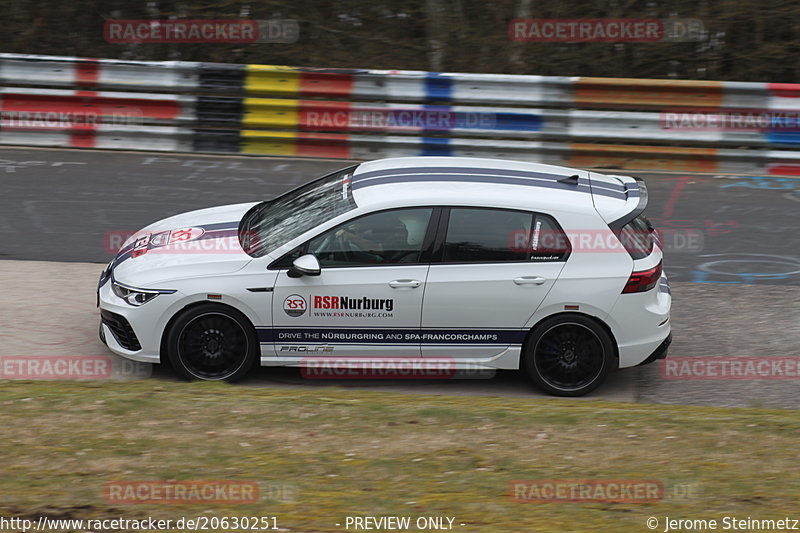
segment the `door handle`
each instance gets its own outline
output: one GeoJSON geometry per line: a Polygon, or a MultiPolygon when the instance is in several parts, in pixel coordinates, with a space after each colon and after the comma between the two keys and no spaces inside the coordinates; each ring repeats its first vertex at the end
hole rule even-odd
{"type": "Polygon", "coordinates": [[[542,285],[547,281],[546,278],[539,276],[524,276],[518,277],[513,279],[513,282],[518,285],[542,285]]]}
{"type": "Polygon", "coordinates": [[[403,279],[401,280],[394,280],[389,282],[389,286],[396,289],[399,288],[416,288],[421,285],[421,281],[417,280],[407,279],[403,279]]]}

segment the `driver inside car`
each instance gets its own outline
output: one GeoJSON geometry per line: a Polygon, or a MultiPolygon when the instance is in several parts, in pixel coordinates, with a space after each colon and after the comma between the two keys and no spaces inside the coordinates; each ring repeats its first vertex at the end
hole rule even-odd
{"type": "Polygon", "coordinates": [[[336,231],[336,237],[347,243],[353,253],[364,254],[362,258],[366,261],[372,263],[381,263],[397,261],[408,252],[408,231],[404,223],[398,217],[391,217],[381,221],[371,220],[369,226],[358,221],[336,231]]]}

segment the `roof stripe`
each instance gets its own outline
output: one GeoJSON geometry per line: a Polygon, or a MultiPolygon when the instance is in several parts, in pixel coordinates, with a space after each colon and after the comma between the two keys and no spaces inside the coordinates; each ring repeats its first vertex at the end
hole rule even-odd
{"type": "MultiPolygon", "coordinates": [[[[373,176],[404,175],[410,173],[424,173],[437,174],[445,172],[462,174],[467,173],[471,175],[501,175],[537,178],[553,180],[563,179],[569,174],[561,174],[505,169],[495,169],[460,167],[442,167],[415,167],[380,170],[358,173],[353,177],[357,181],[361,179],[367,179],[373,176]]],[[[613,191],[624,192],[630,190],[638,190],[638,183],[616,183],[597,180],[592,180],[592,187],[605,188],[613,191]]],[[[585,181],[584,177],[579,180],[585,181]]]]}
{"type": "MultiPolygon", "coordinates": [[[[445,178],[457,176],[463,176],[467,175],[476,177],[497,178],[495,177],[515,178],[521,180],[539,181],[549,183],[556,181],[550,177],[518,176],[507,174],[501,171],[497,171],[490,174],[482,174],[477,176],[471,172],[405,172],[371,176],[357,180],[360,186],[365,186],[372,185],[374,180],[378,180],[387,178],[412,177],[421,177],[428,178],[427,181],[436,181],[441,177],[445,178]]],[[[588,186],[589,182],[584,178],[579,178],[578,183],[580,185],[588,186]]],[[[483,181],[491,182],[491,178],[483,181]]]]}
{"type": "MultiPolygon", "coordinates": [[[[415,175],[410,174],[403,176],[390,176],[370,178],[366,183],[362,181],[352,186],[354,190],[360,188],[376,185],[399,183],[426,182],[436,181],[449,182],[476,183],[490,183],[532,186],[542,188],[589,193],[590,191],[588,183],[579,183],[577,187],[567,183],[560,183],[555,181],[535,180],[527,178],[500,176],[480,176],[441,174],[437,175],[429,174],[423,174],[415,175]]],[[[614,196],[624,197],[620,192],[614,196]]]]}
{"type": "Polygon", "coordinates": [[[621,199],[639,196],[638,187],[629,188],[611,183],[590,181],[584,177],[579,177],[577,186],[570,183],[563,183],[557,180],[567,177],[563,175],[500,169],[479,169],[464,167],[413,167],[409,168],[375,171],[355,174],[352,179],[353,190],[369,186],[386,184],[436,181],[478,183],[491,183],[521,185],[586,193],[594,192],[594,194],[621,199]]]}
{"type": "Polygon", "coordinates": [[[387,169],[364,172],[355,172],[354,179],[356,180],[376,175],[382,175],[405,174],[410,172],[419,173],[435,173],[448,172],[463,173],[468,172],[469,174],[478,175],[488,174],[492,175],[501,172],[506,175],[525,177],[535,177],[555,179],[566,177],[566,175],[540,172],[523,171],[508,169],[494,169],[467,167],[448,167],[442,166],[424,167],[414,167],[387,169]]]}

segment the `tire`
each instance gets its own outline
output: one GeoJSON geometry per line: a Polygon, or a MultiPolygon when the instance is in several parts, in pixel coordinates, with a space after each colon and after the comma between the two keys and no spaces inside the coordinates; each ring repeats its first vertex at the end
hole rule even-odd
{"type": "Polygon", "coordinates": [[[523,358],[526,371],[537,386],[549,394],[557,396],[570,397],[582,396],[594,390],[604,382],[616,361],[613,340],[606,330],[589,318],[579,315],[563,315],[547,319],[534,328],[524,347],[523,358]]]}
{"type": "Polygon", "coordinates": [[[174,321],[167,336],[166,348],[169,362],[178,374],[189,380],[225,381],[234,382],[245,376],[256,361],[260,349],[255,330],[249,320],[240,312],[228,307],[214,304],[203,304],[183,311],[174,321]]]}

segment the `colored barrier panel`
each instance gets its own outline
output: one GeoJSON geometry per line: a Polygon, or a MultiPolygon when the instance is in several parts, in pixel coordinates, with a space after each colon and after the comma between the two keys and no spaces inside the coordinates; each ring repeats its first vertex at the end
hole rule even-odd
{"type": "Polygon", "coordinates": [[[362,159],[409,155],[448,155],[506,158],[594,168],[660,168],[680,171],[735,172],[800,175],[800,84],[506,75],[179,62],[133,61],[10,54],[0,54],[0,144],[24,145],[362,159]]]}
{"type": "Polygon", "coordinates": [[[664,107],[719,107],[723,101],[723,82],[675,80],[620,79],[581,77],[576,80],[574,102],[576,106],[589,105],[631,108],[664,107]]]}
{"type": "Polygon", "coordinates": [[[18,122],[30,122],[56,120],[69,124],[79,120],[89,123],[103,123],[109,121],[140,123],[151,121],[171,122],[191,118],[194,101],[192,97],[169,95],[151,95],[132,93],[123,93],[59,90],[1,89],[0,94],[0,108],[5,126],[16,117],[18,122]]]}

